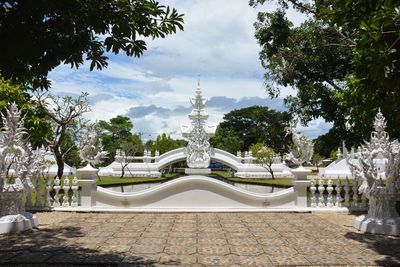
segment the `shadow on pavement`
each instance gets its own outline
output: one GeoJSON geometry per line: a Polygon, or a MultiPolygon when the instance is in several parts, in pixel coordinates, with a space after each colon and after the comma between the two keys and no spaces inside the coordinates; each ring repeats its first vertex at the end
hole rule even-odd
{"type": "MultiPolygon", "coordinates": [[[[82,228],[69,226],[64,227],[60,226],[36,229],[16,234],[0,235],[0,266],[99,266],[154,266],[160,262],[153,259],[135,255],[128,250],[124,251],[118,251],[118,245],[109,245],[103,242],[104,238],[97,236],[88,236],[88,232],[84,232],[82,228]]],[[[180,265],[180,263],[175,261],[171,261],[163,263],[169,265],[180,265]]]]}

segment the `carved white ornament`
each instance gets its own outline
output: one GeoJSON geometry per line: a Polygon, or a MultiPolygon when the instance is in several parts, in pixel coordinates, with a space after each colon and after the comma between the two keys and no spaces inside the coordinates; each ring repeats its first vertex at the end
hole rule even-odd
{"type": "Polygon", "coordinates": [[[201,90],[199,84],[196,90],[196,96],[189,99],[193,108],[192,112],[188,116],[191,121],[190,131],[187,135],[183,130],[183,136],[188,138],[188,144],[185,151],[187,158],[187,164],[189,168],[201,169],[209,167],[211,157],[210,156],[211,150],[209,142],[209,138],[214,134],[215,128],[207,126],[206,121],[208,118],[208,114],[206,113],[204,108],[207,101],[206,99],[202,97],[201,90]]]}
{"type": "Polygon", "coordinates": [[[95,165],[99,164],[106,154],[107,156],[107,152],[103,151],[103,147],[101,145],[101,141],[99,136],[100,134],[100,128],[97,122],[89,125],[87,133],[81,138],[80,145],[80,157],[84,162],[88,162],[90,164],[95,165]]]}
{"type": "Polygon", "coordinates": [[[287,135],[292,134],[292,140],[295,146],[285,157],[285,159],[293,163],[293,164],[301,166],[304,163],[309,163],[313,155],[314,145],[312,141],[303,134],[296,131],[297,122],[298,121],[294,120],[289,123],[289,126],[285,128],[287,135]]]}
{"type": "Polygon", "coordinates": [[[397,200],[400,200],[400,144],[398,140],[390,141],[388,133],[385,131],[386,125],[386,121],[380,110],[375,117],[374,126],[375,130],[371,134],[370,142],[366,142],[362,145],[357,159],[353,157],[347,160],[351,171],[354,177],[362,182],[359,188],[359,192],[362,192],[369,200],[369,206],[368,215],[363,215],[356,219],[355,226],[363,231],[386,234],[400,234],[400,219],[395,206],[397,200]],[[384,174],[385,172],[386,185],[384,184],[377,165],[381,160],[385,162],[384,174]]]}
{"type": "Polygon", "coordinates": [[[23,220],[28,220],[32,218],[32,215],[25,213],[22,201],[24,195],[34,187],[31,181],[32,177],[36,176],[46,168],[44,156],[44,151],[40,149],[32,150],[31,146],[28,140],[26,130],[24,127],[24,119],[21,115],[21,112],[15,103],[11,103],[6,110],[6,114],[1,114],[3,125],[0,134],[0,223],[13,222],[17,222],[23,220]],[[8,181],[8,172],[11,167],[15,170],[15,178],[12,182],[8,181]]]}

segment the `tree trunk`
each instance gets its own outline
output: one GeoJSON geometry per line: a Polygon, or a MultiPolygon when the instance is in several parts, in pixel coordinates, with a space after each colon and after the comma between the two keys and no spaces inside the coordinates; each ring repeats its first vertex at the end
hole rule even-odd
{"type": "Polygon", "coordinates": [[[53,148],[54,156],[55,154],[56,162],[58,167],[57,176],[60,178],[58,179],[62,179],[64,168],[64,161],[63,156],[58,146],[57,148],[53,148]]]}
{"type": "Polygon", "coordinates": [[[272,169],[272,164],[269,168],[269,171],[271,174],[272,179],[275,179],[273,170],[272,169]]]}
{"type": "Polygon", "coordinates": [[[121,175],[120,178],[124,178],[125,172],[125,167],[128,165],[122,165],[121,175]]]}

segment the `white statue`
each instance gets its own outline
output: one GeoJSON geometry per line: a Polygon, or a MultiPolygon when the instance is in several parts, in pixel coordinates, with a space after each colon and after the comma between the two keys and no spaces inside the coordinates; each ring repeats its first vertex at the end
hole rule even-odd
{"type": "Polygon", "coordinates": [[[204,109],[207,101],[202,95],[201,89],[199,83],[196,92],[196,96],[189,99],[193,108],[192,112],[188,116],[191,121],[191,126],[183,125],[181,127],[183,137],[188,138],[188,144],[186,150],[187,164],[189,168],[200,169],[204,169],[209,167],[211,156],[210,157],[211,150],[209,142],[209,138],[214,135],[216,127],[215,125],[207,125],[208,115],[204,109]]]}
{"type": "Polygon", "coordinates": [[[355,222],[355,227],[364,232],[398,235],[400,235],[400,218],[395,206],[396,201],[400,200],[400,145],[398,140],[390,141],[388,134],[385,130],[386,126],[386,121],[380,110],[375,117],[374,126],[375,130],[371,134],[370,142],[366,142],[361,147],[359,155],[357,159],[351,158],[347,161],[354,177],[362,182],[359,188],[359,192],[362,192],[369,200],[369,207],[368,214],[358,217],[355,222]],[[385,185],[377,165],[383,160],[385,164],[384,172],[386,181],[385,185]]]}
{"type": "Polygon", "coordinates": [[[99,164],[106,154],[107,156],[107,152],[103,151],[103,149],[99,135],[100,135],[100,129],[98,123],[94,123],[89,125],[87,133],[81,138],[80,145],[80,156],[83,161],[89,163],[87,164],[95,165],[99,164]]]}
{"type": "Polygon", "coordinates": [[[38,149],[33,151],[27,137],[26,129],[24,127],[24,118],[20,116],[22,115],[15,102],[6,109],[6,115],[1,114],[3,125],[0,136],[0,233],[5,233],[15,231],[22,231],[37,226],[37,219],[32,216],[32,214],[25,212],[22,201],[24,195],[30,190],[34,188],[30,178],[41,173],[46,167],[43,150],[38,149]],[[15,177],[9,177],[8,172],[11,167],[13,167],[15,177]],[[27,221],[21,225],[20,221],[27,221]]]}
{"type": "Polygon", "coordinates": [[[285,160],[292,162],[293,164],[301,166],[304,163],[310,163],[313,153],[314,145],[312,141],[303,134],[296,131],[297,122],[298,121],[294,120],[289,123],[289,127],[285,127],[286,135],[292,134],[292,140],[296,148],[291,149],[290,153],[285,156],[285,160]]]}

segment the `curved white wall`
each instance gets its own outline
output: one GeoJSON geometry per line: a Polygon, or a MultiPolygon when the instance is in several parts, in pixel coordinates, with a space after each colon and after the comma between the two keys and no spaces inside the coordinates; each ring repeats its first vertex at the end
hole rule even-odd
{"type": "Polygon", "coordinates": [[[163,209],[205,209],[209,210],[216,209],[240,209],[287,208],[293,208],[295,205],[296,193],[292,187],[276,193],[264,194],[250,192],[245,190],[211,178],[202,176],[187,176],[170,181],[149,189],[133,193],[121,193],[98,187],[96,194],[96,208],[102,208],[117,207],[121,208],[152,209],[162,210],[163,209]]]}

